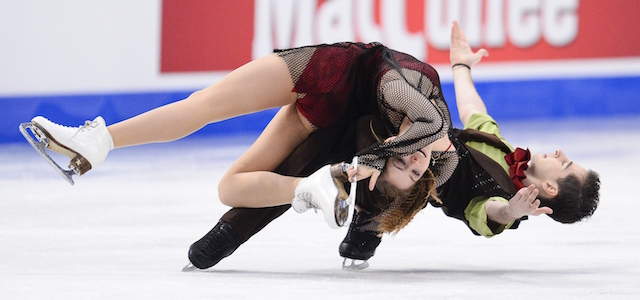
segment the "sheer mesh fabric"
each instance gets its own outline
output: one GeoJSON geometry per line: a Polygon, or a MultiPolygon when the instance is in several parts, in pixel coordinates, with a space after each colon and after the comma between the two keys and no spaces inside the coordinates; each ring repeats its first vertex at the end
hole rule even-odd
{"type": "MultiPolygon", "coordinates": [[[[444,122],[442,135],[428,135],[438,130],[438,125],[433,122],[418,122],[409,114],[406,115],[412,121],[414,126],[397,139],[403,138],[410,139],[409,133],[419,137],[422,136],[428,136],[422,141],[427,145],[441,137],[452,127],[451,117],[446,103],[443,98],[439,83],[435,84],[427,77],[418,71],[406,69],[401,69],[401,75],[395,70],[391,70],[382,77],[381,86],[387,83],[395,82],[394,84],[401,86],[403,81],[420,93],[418,95],[408,90],[407,94],[411,94],[416,101],[410,101],[410,104],[405,104],[405,111],[420,111],[420,109],[410,107],[413,105],[422,105],[427,114],[435,116],[441,116],[444,122]],[[420,98],[420,94],[424,96],[428,102],[420,98]]],[[[429,167],[436,178],[436,187],[443,185],[451,176],[455,170],[459,159],[455,149],[449,149],[449,151],[433,151],[431,164],[429,167]]],[[[410,96],[391,96],[386,97],[388,100],[380,103],[387,103],[391,98],[402,103],[402,99],[410,96]]],[[[402,88],[391,88],[388,92],[401,92],[402,88]]],[[[387,114],[391,116],[394,115],[393,109],[387,109],[387,114]]],[[[398,122],[398,118],[403,115],[396,113],[395,121],[398,122]]],[[[401,203],[396,203],[395,206],[401,205],[401,203]]],[[[417,149],[414,151],[409,151],[409,153],[414,153],[417,149]]],[[[383,96],[388,93],[382,93],[383,96]]]]}
{"type": "Polygon", "coordinates": [[[436,183],[435,181],[436,188],[440,187],[450,179],[454,172],[457,167],[459,161],[459,157],[457,153],[454,148],[454,150],[444,152],[440,151],[432,151],[432,162],[429,168],[430,168],[435,177],[436,183]]]}
{"type": "Polygon", "coordinates": [[[303,47],[299,48],[296,48],[284,50],[279,50],[278,55],[283,58],[284,58],[288,68],[291,75],[294,86],[297,84],[303,72],[306,68],[314,53],[316,49],[315,47],[303,47]]]}
{"type": "Polygon", "coordinates": [[[404,69],[397,70],[393,69],[384,74],[380,82],[378,101],[380,111],[397,131],[404,118],[408,117],[413,124],[407,131],[390,142],[375,144],[359,153],[362,163],[369,166],[382,170],[386,162],[386,158],[409,155],[430,144],[445,135],[451,125],[448,109],[445,102],[443,110],[434,103],[444,102],[439,85],[436,85],[424,75],[414,70],[404,69]]]}
{"type": "MultiPolygon", "coordinates": [[[[389,132],[397,134],[405,116],[413,122],[409,130],[388,143],[383,142],[377,143],[357,153],[360,163],[383,171],[387,158],[409,155],[432,143],[446,134],[451,126],[450,114],[442,93],[437,72],[430,66],[406,54],[391,50],[378,43],[339,43],[330,45],[321,45],[282,50],[276,50],[277,54],[285,60],[291,74],[294,85],[294,92],[298,93],[297,107],[300,111],[313,125],[321,128],[335,125],[345,118],[355,118],[366,115],[374,115],[383,121],[389,132]]],[[[452,173],[458,160],[450,159],[450,155],[440,155],[446,160],[436,163],[436,168],[432,170],[437,179],[437,187],[445,182],[448,176],[441,179],[440,176],[452,173]]]]}
{"type": "Polygon", "coordinates": [[[284,59],[291,74],[294,85],[293,91],[299,96],[296,105],[299,111],[312,124],[317,128],[328,128],[342,122],[350,102],[349,97],[352,86],[353,67],[362,48],[360,44],[342,43],[331,45],[310,46],[284,50],[276,50],[277,54],[284,59]]]}

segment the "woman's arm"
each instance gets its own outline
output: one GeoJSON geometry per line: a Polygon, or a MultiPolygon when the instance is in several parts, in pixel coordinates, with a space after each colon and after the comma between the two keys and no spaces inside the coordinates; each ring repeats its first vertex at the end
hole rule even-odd
{"type": "MultiPolygon", "coordinates": [[[[384,81],[380,87],[380,92],[386,105],[382,110],[383,115],[388,113],[387,117],[393,123],[394,118],[407,117],[411,124],[406,132],[400,134],[393,140],[377,143],[357,153],[361,166],[367,166],[361,169],[371,173],[370,190],[374,185],[377,177],[383,169],[387,158],[406,156],[416,152],[444,136],[449,129],[448,122],[445,122],[441,112],[429,99],[427,95],[435,94],[441,95],[439,88],[432,86],[420,92],[395,70],[387,72],[391,80],[384,81]],[[377,171],[369,170],[366,167],[372,168],[377,171]]],[[[357,178],[365,178],[363,173],[357,178]]]]}

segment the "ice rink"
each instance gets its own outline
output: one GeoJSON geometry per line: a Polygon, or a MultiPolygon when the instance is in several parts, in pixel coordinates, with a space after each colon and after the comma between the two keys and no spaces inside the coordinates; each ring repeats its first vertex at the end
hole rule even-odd
{"type": "Polygon", "coordinates": [[[502,124],[503,134],[514,146],[527,146],[534,152],[552,153],[557,148],[563,149],[571,159],[600,173],[602,183],[600,207],[592,218],[579,224],[561,226],[545,216],[531,218],[516,229],[490,239],[473,236],[462,222],[448,218],[438,209],[429,206],[405,229],[396,236],[385,236],[368,269],[358,272],[343,272],[337,249],[347,229],[331,230],[324,222],[321,214],[288,212],[242,246],[232,255],[210,270],[186,273],[180,271],[187,263],[187,247],[208,232],[227,209],[217,198],[217,183],[226,169],[248,146],[254,137],[190,139],[172,143],[123,149],[112,152],[101,167],[76,180],[76,186],[70,186],[26,143],[0,145],[0,299],[413,299],[640,299],[640,235],[635,214],[638,207],[638,154],[640,150],[640,119],[538,122],[502,124]]]}

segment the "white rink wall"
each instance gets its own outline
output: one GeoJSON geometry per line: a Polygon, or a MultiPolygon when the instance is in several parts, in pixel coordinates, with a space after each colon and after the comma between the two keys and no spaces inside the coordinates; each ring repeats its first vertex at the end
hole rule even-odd
{"type": "Polygon", "coordinates": [[[196,89],[210,84],[220,78],[220,73],[164,75],[159,73],[161,0],[93,0],[89,1],[75,0],[65,0],[55,1],[35,0],[31,1],[0,1],[0,43],[3,49],[0,58],[0,97],[11,96],[119,92],[196,89]]]}

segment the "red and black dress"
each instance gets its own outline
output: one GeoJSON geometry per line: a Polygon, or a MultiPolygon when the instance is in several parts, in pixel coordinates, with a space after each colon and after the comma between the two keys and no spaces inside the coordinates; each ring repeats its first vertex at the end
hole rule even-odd
{"type": "MultiPolygon", "coordinates": [[[[365,115],[373,115],[382,120],[387,130],[393,134],[397,134],[404,117],[408,117],[413,123],[409,130],[389,143],[377,143],[357,153],[360,163],[382,170],[388,157],[405,156],[415,152],[442,137],[446,134],[451,126],[450,114],[442,93],[438,74],[433,67],[406,54],[392,50],[378,43],[345,43],[311,46],[275,51],[287,63],[294,85],[293,92],[298,93],[297,108],[316,128],[325,128],[337,125],[347,119],[353,120],[365,115]]],[[[441,179],[437,177],[437,185],[441,184],[441,179]]]]}

